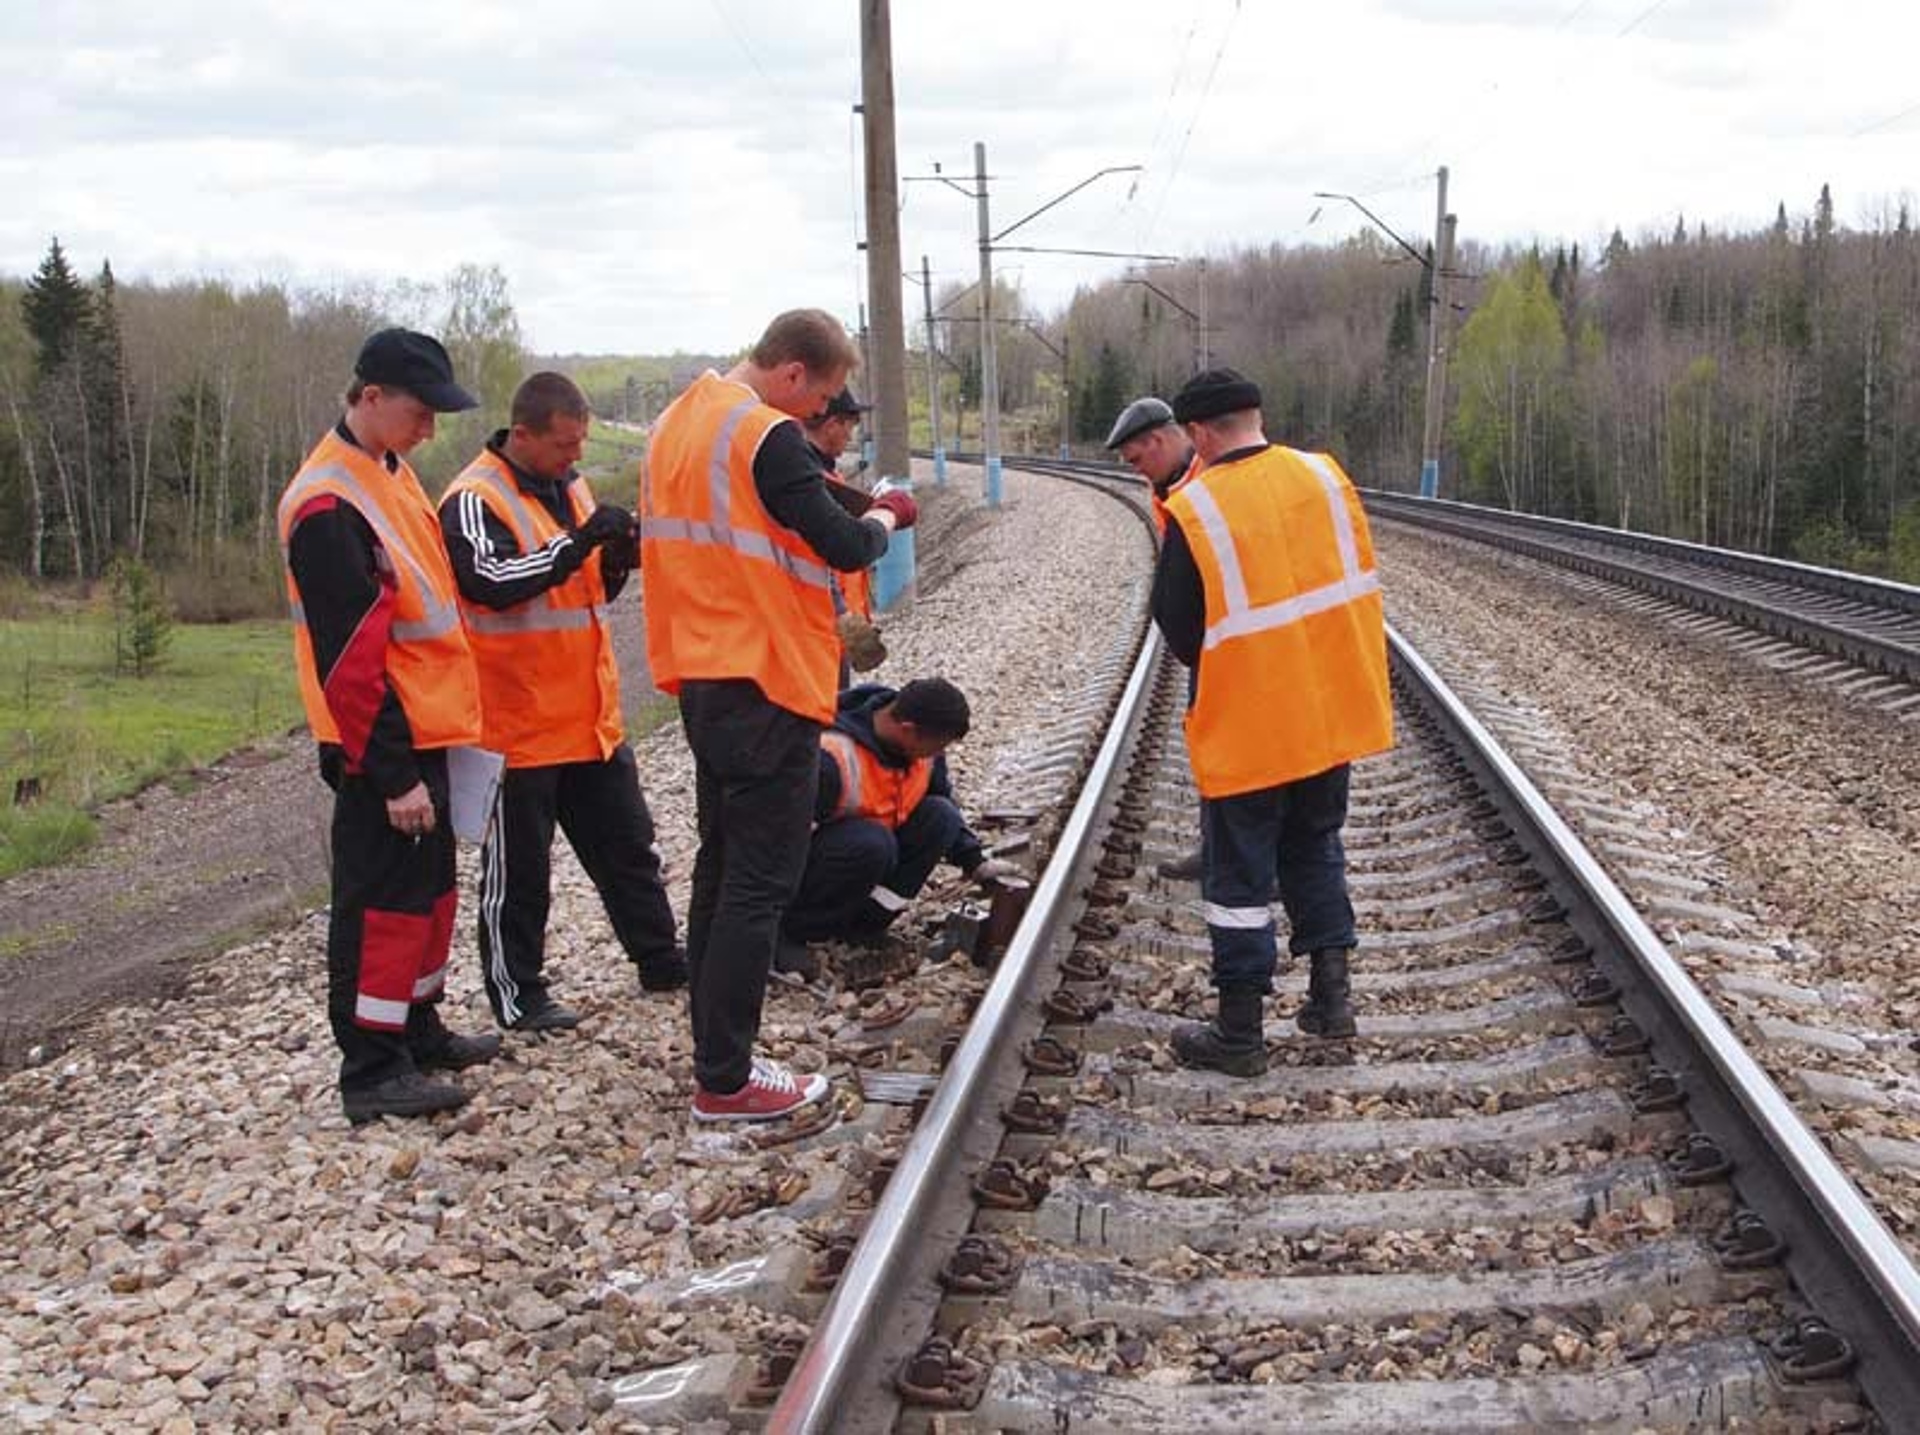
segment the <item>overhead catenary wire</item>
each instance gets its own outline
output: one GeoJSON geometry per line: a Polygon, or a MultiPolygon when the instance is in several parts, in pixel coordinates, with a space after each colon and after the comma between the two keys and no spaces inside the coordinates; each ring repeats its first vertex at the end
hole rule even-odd
{"type": "Polygon", "coordinates": [[[787,103],[794,103],[793,97],[775,81],[744,34],[736,24],[721,0],[708,0],[711,7],[720,18],[737,46],[765,83],[771,92],[787,103]]]}
{"type": "Polygon", "coordinates": [[[1668,0],[1655,0],[1615,35],[1616,39],[1624,38],[1635,30],[1650,17],[1664,7],[1668,0]]]}
{"type": "Polygon", "coordinates": [[[1241,10],[1242,0],[1233,0],[1233,5],[1217,46],[1197,103],[1182,138],[1153,214],[1141,236],[1138,247],[1144,249],[1158,223],[1178,176],[1190,143],[1202,117],[1241,10]]]}
{"type": "Polygon", "coordinates": [[[1849,135],[1849,139],[1856,139],[1885,128],[1920,113],[1920,102],[1916,102],[1904,109],[1853,131],[1849,135]]]}

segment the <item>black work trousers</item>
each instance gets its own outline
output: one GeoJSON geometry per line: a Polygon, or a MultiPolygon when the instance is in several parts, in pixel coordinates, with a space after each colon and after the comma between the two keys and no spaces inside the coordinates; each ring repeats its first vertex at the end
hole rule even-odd
{"type": "Polygon", "coordinates": [[[1356,946],[1355,919],[1348,892],[1342,831],[1348,808],[1350,768],[1343,764],[1320,774],[1275,787],[1202,802],[1203,856],[1202,897],[1212,950],[1214,983],[1219,987],[1253,987],[1268,993],[1277,964],[1277,933],[1270,906],[1277,892],[1290,924],[1290,951],[1295,955],[1356,946]]]}
{"type": "Polygon", "coordinates": [[[507,1026],[550,1002],[543,970],[544,947],[550,907],[551,850],[556,824],[563,831],[597,891],[617,937],[631,962],[648,967],[673,956],[676,928],[663,882],[654,825],[642,791],[632,748],[623,741],[607,759],[508,769],[503,775],[489,832],[481,854],[478,930],[483,982],[497,1022],[507,1026]]]}
{"type": "Polygon", "coordinates": [[[331,830],[331,899],[328,938],[329,1022],[342,1055],[339,1083],[343,1090],[367,1088],[414,1068],[414,1056],[443,1043],[447,1036],[434,1007],[442,993],[457,901],[454,838],[449,826],[445,753],[424,750],[415,756],[434,803],[436,828],[416,839],[398,832],[388,820],[385,800],[363,775],[337,776],[331,830]]]}
{"type": "Polygon", "coordinates": [[[866,818],[845,818],[825,824],[813,832],[803,879],[782,923],[785,934],[794,940],[868,942],[877,941],[922,888],[965,827],[960,810],[947,797],[927,796],[896,831],[866,818]]]}
{"type": "Polygon", "coordinates": [[[697,1082],[707,1092],[731,1095],[747,1082],[780,921],[797,888],[806,862],[818,780],[820,724],[770,702],[750,680],[692,680],[684,682],[679,697],[683,725],[696,765],[698,844],[687,921],[687,954],[697,1082]]]}

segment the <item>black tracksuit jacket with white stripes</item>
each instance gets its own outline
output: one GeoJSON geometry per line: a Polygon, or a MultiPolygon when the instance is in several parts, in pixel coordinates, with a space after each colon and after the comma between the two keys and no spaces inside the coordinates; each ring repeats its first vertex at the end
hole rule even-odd
{"type": "MultiPolygon", "coordinates": [[[[593,552],[592,545],[566,531],[532,553],[523,553],[513,531],[474,492],[463,491],[456,500],[442,502],[439,512],[442,534],[459,590],[468,601],[499,610],[528,601],[569,579],[593,552]]],[[[502,428],[489,439],[486,447],[505,462],[524,496],[541,504],[563,528],[571,530],[576,522],[565,493],[572,477],[549,481],[512,464],[503,451],[508,431],[502,428]]],[[[631,573],[635,555],[632,548],[610,543],[602,548],[601,573],[609,603],[621,592],[631,573]]]]}

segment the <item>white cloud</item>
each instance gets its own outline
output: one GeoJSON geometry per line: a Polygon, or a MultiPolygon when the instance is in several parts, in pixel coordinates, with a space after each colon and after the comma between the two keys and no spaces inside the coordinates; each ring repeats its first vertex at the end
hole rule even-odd
{"type": "MultiPolygon", "coordinates": [[[[27,272],[56,232],[86,270],[110,256],[121,274],[436,279],[460,261],[502,264],[532,342],[555,350],[734,348],[780,308],[816,302],[852,318],[859,302],[850,107],[860,97],[855,5],[733,0],[639,6],[589,0],[548,16],[519,5],[433,0],[366,12],[329,1],[97,0],[0,14],[0,179],[14,200],[0,215],[0,270],[27,272]]],[[[1143,164],[1143,174],[1108,176],[1023,228],[1011,243],[1193,254],[1251,245],[1335,242],[1365,222],[1337,201],[1309,226],[1315,188],[1354,192],[1411,239],[1431,229],[1433,169],[1448,163],[1463,235],[1484,242],[1603,239],[1610,228],[1667,230],[1677,214],[1718,226],[1765,223],[1781,199],[1797,214],[1830,182],[1843,218],[1866,218],[1913,185],[1920,91],[1909,64],[1920,21],[1893,0],[1589,0],[1362,0],[1307,9],[1248,0],[1068,0],[947,6],[897,0],[893,15],[900,173],[971,179],[973,141],[988,143],[996,230],[1105,166],[1143,164]]],[[[976,274],[974,205],[949,187],[906,185],[901,229],[908,268],[928,253],[942,282],[976,274]]],[[[1015,253],[1001,257],[1035,306],[1052,307],[1125,262],[1015,253]]]]}

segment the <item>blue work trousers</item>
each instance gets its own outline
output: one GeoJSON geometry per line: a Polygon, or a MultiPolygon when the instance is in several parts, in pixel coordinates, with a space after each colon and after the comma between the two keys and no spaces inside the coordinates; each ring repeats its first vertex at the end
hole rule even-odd
{"type": "Polygon", "coordinates": [[[814,831],[800,888],[783,919],[783,932],[797,941],[866,941],[879,937],[921,889],[964,828],[960,810],[946,797],[925,797],[897,831],[865,818],[845,818],[824,824],[814,831]]]}
{"type": "Polygon", "coordinates": [[[1342,829],[1347,814],[1350,768],[1343,765],[1309,778],[1258,791],[1202,801],[1203,874],[1202,894],[1213,957],[1213,980],[1216,987],[1250,986],[1271,992],[1277,957],[1276,929],[1270,908],[1277,892],[1289,920],[1291,953],[1350,948],[1355,944],[1354,917],[1347,890],[1342,829]]]}

